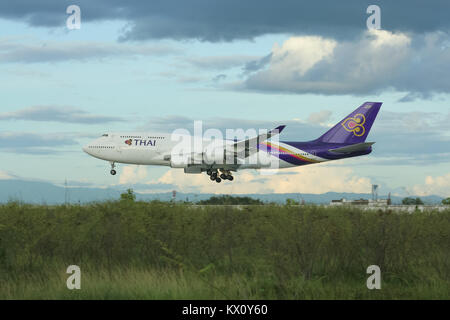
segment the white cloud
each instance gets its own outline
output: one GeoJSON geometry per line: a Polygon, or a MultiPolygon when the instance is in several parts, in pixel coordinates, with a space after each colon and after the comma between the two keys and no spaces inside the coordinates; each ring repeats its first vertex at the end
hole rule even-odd
{"type": "Polygon", "coordinates": [[[276,42],[272,50],[272,55],[270,63],[270,70],[273,75],[278,75],[285,76],[288,69],[292,76],[293,75],[298,74],[303,75],[317,63],[322,60],[328,60],[331,56],[338,42],[317,36],[304,36],[302,37],[292,37],[285,41],[281,47],[276,42]]]}
{"type": "Polygon", "coordinates": [[[0,171],[0,180],[6,180],[13,179],[18,178],[4,171],[0,171]]]}
{"type": "Polygon", "coordinates": [[[371,180],[365,177],[357,177],[350,168],[342,168],[328,167],[325,165],[317,165],[312,167],[298,167],[290,169],[281,169],[277,173],[268,175],[249,170],[241,171],[234,174],[235,178],[234,182],[224,181],[219,184],[213,182],[205,175],[187,175],[181,170],[172,169],[159,178],[157,182],[175,185],[176,189],[182,192],[191,192],[196,191],[204,193],[230,193],[237,194],[258,193],[310,193],[319,194],[331,191],[338,192],[347,192],[366,193],[370,192],[371,180]]]}
{"type": "Polygon", "coordinates": [[[332,112],[328,110],[321,110],[323,111],[315,112],[311,113],[308,118],[307,121],[308,123],[317,124],[321,125],[327,122],[330,118],[332,114],[332,112]]]}
{"type": "Polygon", "coordinates": [[[249,75],[242,85],[245,89],[263,91],[328,94],[363,94],[376,93],[387,90],[395,90],[408,93],[402,101],[409,101],[413,99],[430,97],[434,93],[450,93],[450,75],[441,67],[450,64],[450,47],[442,45],[448,41],[448,35],[438,32],[412,36],[399,32],[395,33],[384,30],[370,30],[363,33],[361,37],[353,41],[338,41],[318,36],[305,36],[291,37],[280,46],[275,44],[267,64],[256,72],[249,75]]]}
{"type": "Polygon", "coordinates": [[[147,170],[145,166],[136,166],[132,165],[134,166],[124,166],[121,170],[119,181],[120,184],[135,184],[140,182],[144,182],[147,176],[147,170]]]}
{"type": "Polygon", "coordinates": [[[412,194],[416,194],[420,196],[435,195],[439,195],[445,197],[450,197],[450,172],[441,176],[435,176],[437,177],[430,176],[426,176],[424,184],[419,185],[415,185],[412,189],[412,194]]]}

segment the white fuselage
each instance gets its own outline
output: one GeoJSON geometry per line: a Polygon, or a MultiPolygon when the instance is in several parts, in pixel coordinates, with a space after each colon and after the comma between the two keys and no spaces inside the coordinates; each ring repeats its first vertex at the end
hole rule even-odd
{"type": "MultiPolygon", "coordinates": [[[[156,165],[169,166],[175,168],[184,168],[186,173],[199,173],[210,168],[223,168],[234,171],[238,169],[282,168],[293,167],[291,163],[282,160],[273,152],[259,151],[243,159],[234,159],[234,162],[225,160],[222,152],[221,159],[223,162],[212,159],[218,156],[210,150],[223,150],[228,145],[233,145],[235,141],[221,140],[218,147],[216,141],[205,139],[201,137],[187,136],[181,136],[175,137],[170,134],[124,133],[108,133],[95,140],[82,148],[85,152],[94,157],[114,163],[120,163],[142,165],[156,165]],[[206,160],[208,153],[215,155],[210,157],[206,160]]],[[[327,160],[308,153],[307,156],[319,162],[327,160]]],[[[300,154],[306,155],[305,151],[301,150],[292,151],[292,147],[289,147],[291,151],[300,154]]],[[[278,145],[283,146],[281,142],[278,145]]]]}

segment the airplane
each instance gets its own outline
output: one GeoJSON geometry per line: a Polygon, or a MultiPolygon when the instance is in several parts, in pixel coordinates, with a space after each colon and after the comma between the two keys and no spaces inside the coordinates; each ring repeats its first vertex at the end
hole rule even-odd
{"type": "Polygon", "coordinates": [[[110,162],[111,166],[110,175],[116,175],[115,163],[143,165],[153,165],[168,166],[172,168],[183,168],[185,173],[194,174],[206,173],[212,181],[219,183],[223,180],[233,181],[233,173],[243,169],[288,168],[366,155],[372,153],[372,145],[376,142],[365,142],[383,102],[366,102],[317,139],[305,142],[287,141],[278,141],[279,135],[285,126],[281,126],[252,138],[239,140],[235,139],[222,139],[212,147],[212,140],[194,136],[184,136],[183,142],[176,141],[173,134],[127,133],[107,133],[83,147],[83,151],[92,156],[110,162]],[[197,143],[201,148],[191,147],[197,143]]]}

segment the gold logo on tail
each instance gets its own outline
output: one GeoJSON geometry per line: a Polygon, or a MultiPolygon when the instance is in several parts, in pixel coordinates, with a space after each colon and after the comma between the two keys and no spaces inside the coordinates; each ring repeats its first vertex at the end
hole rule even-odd
{"type": "Polygon", "coordinates": [[[364,125],[366,120],[364,115],[362,114],[357,114],[353,117],[350,117],[346,119],[342,122],[342,127],[343,125],[344,129],[350,132],[353,132],[354,135],[359,137],[364,135],[365,133],[365,129],[364,125]]]}

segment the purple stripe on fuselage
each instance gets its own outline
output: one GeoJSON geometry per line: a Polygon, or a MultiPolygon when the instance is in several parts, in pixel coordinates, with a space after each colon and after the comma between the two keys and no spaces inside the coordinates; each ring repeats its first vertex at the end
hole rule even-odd
{"type": "Polygon", "coordinates": [[[272,147],[271,146],[264,143],[263,144],[259,144],[258,149],[261,151],[267,152],[274,156],[278,157],[279,159],[289,163],[293,165],[299,166],[308,164],[312,163],[310,161],[306,161],[299,158],[292,154],[287,153],[283,152],[278,148],[276,146],[272,147]]]}
{"type": "MultiPolygon", "coordinates": [[[[335,160],[359,156],[363,155],[370,154],[372,150],[371,146],[367,150],[345,154],[339,154],[330,152],[329,150],[343,147],[351,145],[346,143],[325,143],[316,141],[302,142],[293,142],[281,141],[282,143],[304,151],[310,154],[329,160],[335,160]]],[[[305,161],[287,153],[280,153],[278,149],[268,146],[264,144],[260,144],[258,147],[260,151],[264,151],[269,153],[274,156],[276,156],[280,159],[296,166],[311,164],[315,162],[305,161]]]]}

